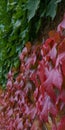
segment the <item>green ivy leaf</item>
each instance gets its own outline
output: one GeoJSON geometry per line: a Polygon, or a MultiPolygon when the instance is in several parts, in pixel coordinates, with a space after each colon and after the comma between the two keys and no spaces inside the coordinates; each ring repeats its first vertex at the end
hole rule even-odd
{"type": "Polygon", "coordinates": [[[60,0],[51,0],[48,5],[46,11],[46,16],[50,16],[52,19],[53,20],[56,15],[57,8],[57,4],[62,1],[60,0]]]}
{"type": "Polygon", "coordinates": [[[56,0],[56,3],[59,3],[63,0],[56,0]]]}
{"type": "Polygon", "coordinates": [[[34,16],[38,8],[39,8],[40,0],[28,0],[26,6],[27,11],[28,9],[28,21],[30,21],[34,16]]]}

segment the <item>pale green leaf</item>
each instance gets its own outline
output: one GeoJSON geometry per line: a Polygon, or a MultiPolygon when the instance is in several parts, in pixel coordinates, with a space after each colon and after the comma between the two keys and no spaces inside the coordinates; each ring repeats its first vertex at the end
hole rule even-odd
{"type": "Polygon", "coordinates": [[[53,20],[56,15],[57,8],[57,4],[62,1],[60,0],[51,0],[48,5],[47,8],[46,12],[46,16],[50,16],[52,19],[53,20]]]}
{"type": "Polygon", "coordinates": [[[28,21],[30,21],[34,16],[39,6],[40,0],[28,0],[27,5],[26,3],[26,8],[28,11],[28,21]]]}

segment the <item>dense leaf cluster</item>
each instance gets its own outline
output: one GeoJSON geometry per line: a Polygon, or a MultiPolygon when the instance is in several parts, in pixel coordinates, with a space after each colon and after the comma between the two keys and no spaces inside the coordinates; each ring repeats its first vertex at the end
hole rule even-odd
{"type": "Polygon", "coordinates": [[[62,22],[59,25],[57,29],[57,32],[53,31],[50,31],[49,33],[49,37],[44,43],[31,46],[30,42],[27,43],[25,47],[22,51],[19,56],[20,62],[21,63],[20,65],[18,74],[16,76],[16,71],[13,70],[13,69],[9,71],[8,76],[7,87],[5,93],[1,95],[0,100],[0,129],[3,130],[16,130],[14,129],[21,130],[35,130],[39,129],[42,130],[44,126],[43,124],[46,123],[50,123],[51,125],[51,129],[54,130],[64,130],[65,128],[65,35],[64,31],[65,27],[65,17],[62,22]],[[59,122],[57,119],[59,115],[59,122]]]}
{"type": "Polygon", "coordinates": [[[0,84],[4,84],[2,85],[4,86],[6,75],[9,69],[13,66],[16,68],[18,67],[19,63],[18,59],[18,55],[21,51],[25,43],[30,40],[31,41],[35,38],[38,32],[41,25],[42,19],[44,17],[49,17],[49,15],[52,19],[54,18],[56,14],[57,8],[58,3],[62,1],[60,0],[42,0],[4,0],[0,0],[0,84]]]}

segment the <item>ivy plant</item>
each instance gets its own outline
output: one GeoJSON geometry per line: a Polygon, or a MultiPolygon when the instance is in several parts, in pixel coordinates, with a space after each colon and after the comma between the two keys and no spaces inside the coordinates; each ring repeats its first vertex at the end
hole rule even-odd
{"type": "Polygon", "coordinates": [[[19,65],[18,54],[20,53],[24,46],[27,41],[32,41],[36,38],[42,22],[42,18],[45,17],[51,17],[53,20],[56,15],[57,7],[59,2],[60,4],[61,0],[44,0],[3,0],[5,1],[0,0],[0,84],[4,87],[6,82],[7,76],[6,76],[8,71],[12,68],[12,66],[17,69],[19,65]]]}

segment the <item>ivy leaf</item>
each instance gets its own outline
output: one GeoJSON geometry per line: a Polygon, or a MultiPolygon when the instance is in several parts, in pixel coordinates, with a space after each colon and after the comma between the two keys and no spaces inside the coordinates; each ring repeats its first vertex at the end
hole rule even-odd
{"type": "Polygon", "coordinates": [[[58,129],[56,130],[64,130],[65,128],[65,115],[61,120],[58,126],[58,129]]]}
{"type": "Polygon", "coordinates": [[[18,28],[21,24],[21,21],[19,20],[17,20],[14,25],[14,29],[18,28]]]}
{"type": "MultiPolygon", "coordinates": [[[[50,98],[47,94],[44,94],[44,96],[43,101],[42,99],[39,103],[38,101],[39,104],[38,105],[39,105],[41,101],[43,105],[41,112],[40,113],[40,119],[43,119],[44,121],[48,121],[48,113],[50,113],[54,116],[56,116],[57,112],[56,108],[52,102],[50,98]]],[[[38,107],[39,107],[40,106],[38,106],[38,107]]]]}
{"type": "Polygon", "coordinates": [[[62,32],[62,29],[65,29],[65,15],[64,13],[64,17],[60,24],[58,25],[57,30],[58,32],[62,32]]]}
{"type": "Polygon", "coordinates": [[[52,19],[53,20],[56,14],[57,6],[58,3],[62,1],[60,0],[56,0],[58,1],[54,0],[53,1],[51,0],[48,5],[47,8],[46,12],[46,16],[50,16],[52,19]]]}
{"type": "Polygon", "coordinates": [[[56,3],[58,3],[62,1],[60,0],[56,0],[55,4],[56,3]]]}
{"type": "Polygon", "coordinates": [[[34,16],[39,6],[40,2],[40,0],[35,0],[31,1],[33,0],[28,0],[27,5],[26,3],[26,8],[28,11],[28,21],[30,21],[34,16]]]}
{"type": "MultiPolygon", "coordinates": [[[[52,85],[56,86],[60,91],[61,89],[61,88],[63,81],[62,74],[56,69],[54,69],[50,71],[49,76],[45,82],[44,83],[45,86],[47,87],[52,85]]],[[[50,88],[49,87],[49,89],[50,89],[50,88]]]]}

